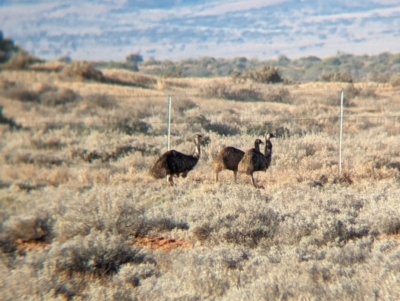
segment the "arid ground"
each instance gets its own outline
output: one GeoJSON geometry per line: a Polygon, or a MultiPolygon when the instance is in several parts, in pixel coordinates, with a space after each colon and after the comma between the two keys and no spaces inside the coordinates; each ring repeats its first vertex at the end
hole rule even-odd
{"type": "Polygon", "coordinates": [[[400,87],[372,82],[346,83],[259,84],[246,80],[238,82],[230,78],[160,78],[119,70],[103,70],[90,76],[75,76],[78,72],[54,67],[19,71],[1,71],[0,76],[0,101],[5,119],[15,118],[16,126],[0,125],[0,300],[400,300],[400,87]],[[213,160],[223,146],[233,146],[243,150],[251,148],[256,137],[262,139],[268,131],[274,133],[272,162],[268,171],[255,173],[256,180],[264,189],[253,188],[249,175],[240,174],[235,185],[232,171],[222,171],[217,184],[212,169],[213,160]],[[200,161],[186,178],[174,178],[176,186],[169,186],[166,179],[155,180],[148,174],[152,164],[167,148],[167,96],[172,98],[171,148],[190,154],[194,149],[193,139],[196,134],[204,135],[200,161]],[[342,153],[343,162],[342,173],[338,172],[340,104],[341,90],[345,95],[342,153]]]}

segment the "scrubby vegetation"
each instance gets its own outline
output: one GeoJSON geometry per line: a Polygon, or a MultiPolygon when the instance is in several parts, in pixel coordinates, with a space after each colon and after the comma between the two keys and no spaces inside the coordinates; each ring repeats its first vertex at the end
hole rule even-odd
{"type": "MultiPolygon", "coordinates": [[[[384,53],[377,55],[354,55],[340,52],[335,56],[323,59],[313,56],[296,59],[291,59],[282,55],[274,60],[266,60],[250,59],[243,57],[239,57],[232,59],[205,57],[198,59],[188,59],[175,62],[167,60],[160,60],[150,59],[142,63],[139,67],[140,71],[146,73],[160,76],[187,77],[213,77],[228,76],[232,75],[236,79],[250,79],[256,82],[280,82],[284,81],[295,82],[308,82],[319,81],[342,82],[350,82],[371,81],[384,83],[389,81],[392,77],[400,72],[400,54],[384,53]]],[[[108,64],[102,64],[103,67],[108,64]]]]}
{"type": "MultiPolygon", "coordinates": [[[[232,78],[230,71],[225,78],[168,78],[115,69],[100,69],[92,64],[62,62],[65,67],[48,72],[41,69],[3,70],[0,74],[0,105],[3,117],[21,124],[20,128],[11,131],[8,123],[0,124],[0,300],[40,299],[45,300],[297,300],[399,300],[400,210],[398,204],[400,176],[400,120],[396,113],[400,111],[400,98],[395,74],[387,84],[346,80],[335,75],[320,82],[306,83],[259,81],[249,78],[232,78]],[[255,189],[246,176],[239,175],[237,184],[233,184],[231,172],[221,171],[218,184],[214,183],[212,164],[221,147],[230,145],[244,150],[253,147],[254,138],[262,138],[266,132],[276,133],[271,166],[266,173],[256,174],[257,182],[266,189],[255,189]],[[166,119],[168,95],[172,100],[171,146],[187,154],[192,151],[194,134],[202,133],[204,137],[200,161],[185,179],[176,179],[176,186],[168,187],[166,181],[153,179],[148,171],[160,154],[166,150],[166,119]],[[338,151],[339,107],[341,90],[345,93],[345,108],[342,175],[338,173],[338,151]]],[[[309,59],[304,64],[339,64],[336,60],[309,59]]],[[[243,73],[249,61],[242,58],[234,61],[243,73]]],[[[219,62],[209,59],[202,62],[207,71],[210,65],[219,62]]],[[[279,61],[289,66],[292,62],[281,57],[279,61]]]]}

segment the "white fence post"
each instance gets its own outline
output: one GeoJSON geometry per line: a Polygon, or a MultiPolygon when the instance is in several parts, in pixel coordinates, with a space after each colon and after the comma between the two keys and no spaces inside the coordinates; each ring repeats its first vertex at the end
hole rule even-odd
{"type": "Polygon", "coordinates": [[[167,150],[170,150],[170,133],[171,117],[171,96],[168,96],[168,113],[167,130],[167,150]]]}
{"type": "Polygon", "coordinates": [[[344,97],[344,93],[342,90],[341,97],[341,105],[340,122],[340,129],[339,146],[339,176],[343,175],[342,174],[342,147],[343,129],[343,107],[344,97]]]}

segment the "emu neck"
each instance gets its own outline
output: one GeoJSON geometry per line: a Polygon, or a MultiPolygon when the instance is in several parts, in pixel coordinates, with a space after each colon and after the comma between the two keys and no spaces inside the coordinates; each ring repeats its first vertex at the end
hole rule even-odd
{"type": "Polygon", "coordinates": [[[271,156],[272,154],[272,145],[271,141],[266,139],[265,146],[265,157],[271,156]]]}
{"type": "Polygon", "coordinates": [[[196,144],[195,151],[194,149],[193,157],[198,158],[200,158],[200,152],[201,154],[200,149],[200,144],[196,144]]]}

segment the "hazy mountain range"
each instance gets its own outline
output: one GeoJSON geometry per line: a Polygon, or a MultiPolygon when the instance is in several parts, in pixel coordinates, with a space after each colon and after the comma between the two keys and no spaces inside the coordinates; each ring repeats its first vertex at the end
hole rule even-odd
{"type": "Polygon", "coordinates": [[[309,0],[218,0],[179,0],[145,1],[105,0],[101,1],[89,0],[72,1],[46,0],[29,1],[25,0],[0,0],[0,28],[6,37],[10,38],[33,54],[42,58],[51,59],[67,55],[74,59],[122,61],[129,53],[140,52],[144,58],[169,59],[195,58],[203,56],[224,57],[234,57],[241,56],[263,58],[276,58],[280,53],[292,58],[312,55],[323,57],[334,55],[339,51],[355,54],[377,54],[383,52],[400,52],[400,0],[357,0],[353,1],[309,0]]]}

